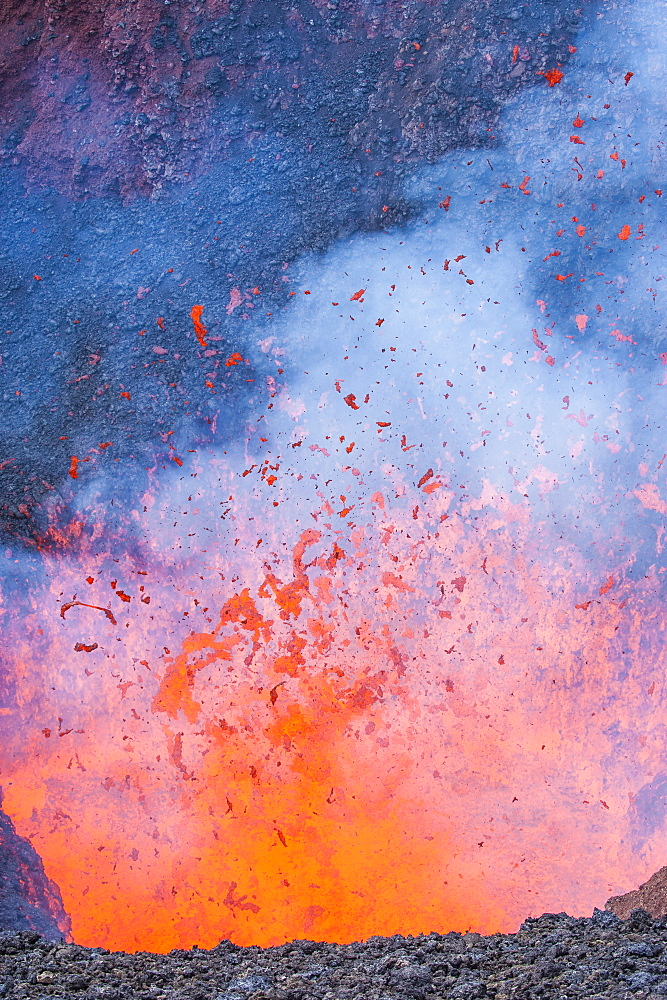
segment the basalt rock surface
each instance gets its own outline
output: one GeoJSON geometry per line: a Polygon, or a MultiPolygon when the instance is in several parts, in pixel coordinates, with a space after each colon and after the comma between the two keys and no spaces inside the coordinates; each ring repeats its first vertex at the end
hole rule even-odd
{"type": "Polygon", "coordinates": [[[31,178],[74,196],[120,193],[125,199],[148,193],[173,180],[185,180],[268,130],[301,131],[305,143],[318,143],[321,129],[365,163],[369,177],[375,174],[369,159],[381,160],[384,151],[414,161],[436,157],[456,144],[476,145],[489,139],[487,131],[504,100],[527,82],[546,82],[538,76],[568,62],[572,50],[569,45],[582,8],[571,0],[515,5],[508,0],[443,2],[439,0],[293,0],[289,3],[268,3],[263,0],[105,0],[5,0],[0,9],[0,106],[3,110],[3,156],[14,163],[26,163],[31,178]],[[238,114],[252,118],[239,128],[238,114]]]}
{"type": "Polygon", "coordinates": [[[613,912],[622,919],[628,918],[632,910],[641,908],[656,918],[667,916],[667,865],[652,875],[651,878],[634,890],[623,895],[612,897],[606,902],[605,909],[613,912]]]}
{"type": "Polygon", "coordinates": [[[0,810],[0,931],[33,931],[52,941],[61,941],[70,934],[70,921],[64,909],[58,887],[46,875],[41,860],[30,843],[16,833],[11,819],[0,810]]]}
{"type": "Polygon", "coordinates": [[[289,5],[248,0],[5,0],[0,6],[0,308],[2,319],[0,394],[4,407],[0,438],[0,539],[11,548],[50,550],[72,545],[81,529],[77,497],[104,476],[142,492],[146,468],[170,465],[179,441],[169,437],[177,420],[181,447],[195,449],[200,442],[230,443],[239,437],[260,385],[275,371],[247,340],[253,308],[272,316],[286,304],[292,263],[358,231],[403,224],[423,209],[407,192],[406,181],[419,165],[458,147],[492,148],[499,111],[522,86],[554,87],[568,68],[582,7],[573,0],[516,5],[510,0],[348,0],[293,0],[289,5]],[[205,354],[193,336],[190,309],[203,302],[211,341],[205,354]],[[222,363],[234,352],[246,360],[235,367],[222,363]]]}
{"type": "Polygon", "coordinates": [[[476,933],[380,938],[343,946],[302,941],[268,949],[238,947],[226,941],[210,951],[175,951],[167,955],[110,953],[103,950],[51,944],[30,933],[0,936],[0,995],[9,998],[89,998],[93,1000],[149,1000],[394,1000],[474,1000],[478,998],[636,998],[640,1000],[667,996],[667,921],[655,921],[641,909],[633,912],[629,920],[621,921],[613,914],[596,910],[592,918],[573,918],[561,913],[527,920],[516,934],[483,937],[476,933]]]}

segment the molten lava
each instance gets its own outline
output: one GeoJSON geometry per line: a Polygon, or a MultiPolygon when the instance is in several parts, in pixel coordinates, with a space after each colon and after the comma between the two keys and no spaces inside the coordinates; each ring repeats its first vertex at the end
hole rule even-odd
{"type": "MultiPolygon", "coordinates": [[[[532,15],[526,38],[503,15],[491,36],[488,6],[474,2],[440,32],[448,5],[433,5],[433,26],[418,32],[398,4],[386,7],[399,28],[351,39],[332,9],[337,63],[306,24],[279,34],[268,22],[247,76],[236,74],[251,23],[233,7],[206,23],[145,10],[133,39],[149,38],[184,74],[161,90],[155,72],[129,73],[112,118],[119,145],[134,141],[117,193],[145,174],[157,198],[123,225],[91,200],[77,231],[88,256],[62,254],[54,236],[21,258],[38,222],[25,214],[5,258],[24,262],[7,285],[21,307],[4,338],[2,368],[8,445],[0,460],[13,500],[0,511],[18,543],[3,552],[2,806],[59,888],[77,943],[131,951],[213,946],[223,938],[259,946],[302,938],[347,942],[377,934],[513,930],[527,916],[549,911],[589,912],[664,864],[665,600],[664,346],[652,332],[665,328],[662,188],[655,188],[665,98],[650,67],[662,66],[660,5],[596,12],[577,52],[532,15]],[[172,130],[189,144],[179,166],[222,164],[178,198],[159,194],[174,166],[172,130]],[[542,72],[538,88],[510,107],[495,137],[494,102],[542,72]],[[291,48],[275,63],[265,55],[295,36],[313,59],[303,77],[291,48]],[[195,141],[215,91],[222,109],[209,144],[195,141]],[[371,81],[368,43],[390,54],[378,87],[371,81]],[[435,163],[461,131],[474,148],[435,163]],[[193,47],[191,71],[168,50],[184,39],[193,47]],[[329,72],[336,77],[335,107],[319,100],[329,72]],[[212,95],[196,110],[187,95],[204,81],[212,95]],[[349,77],[367,112],[336,88],[349,77]],[[39,489],[53,495],[29,531],[39,489]],[[413,156],[430,165],[409,178],[404,164],[413,156]],[[378,231],[346,241],[360,220],[378,231]],[[15,292],[36,269],[29,301],[15,292]],[[464,102],[437,63],[467,88],[464,102]],[[78,307],[60,311],[55,286],[78,307]],[[239,143],[227,167],[217,152],[239,143]],[[336,123],[340,104],[356,125],[336,123]],[[124,106],[136,131],[123,133],[124,106]]],[[[126,56],[113,44],[93,62],[70,96],[50,63],[43,85],[80,129],[109,61],[126,56]]],[[[105,191],[116,145],[87,146],[62,161],[76,164],[74,188],[105,191]]],[[[46,124],[27,104],[21,155],[29,158],[46,124]]],[[[24,54],[27,35],[19,25],[7,44],[24,54]]],[[[67,14],[52,39],[65,46],[67,14]]]]}
{"type": "Polygon", "coordinates": [[[33,594],[30,612],[14,621],[11,675],[22,698],[1,752],[7,808],[22,836],[29,836],[61,890],[77,942],[129,950],[213,945],[222,938],[263,945],[304,937],[348,942],[371,935],[455,929],[510,930],[528,913],[564,909],[585,912],[622,880],[637,880],[644,869],[632,851],[628,797],[654,765],[662,743],[660,637],[665,625],[657,575],[630,583],[610,564],[602,575],[534,518],[529,506],[491,491],[462,502],[443,485],[433,493],[417,490],[395,500],[376,492],[367,517],[340,527],[294,531],[290,554],[279,551],[290,527],[277,510],[261,541],[248,533],[221,551],[197,553],[199,574],[159,562],[112,561],[89,552],[53,564],[53,593],[33,594]],[[64,600],[70,591],[91,595],[87,602],[64,600]]]}

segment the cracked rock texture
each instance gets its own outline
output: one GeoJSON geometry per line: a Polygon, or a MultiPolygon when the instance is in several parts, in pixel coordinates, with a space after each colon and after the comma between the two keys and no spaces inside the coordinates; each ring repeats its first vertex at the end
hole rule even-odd
{"type": "Polygon", "coordinates": [[[139,998],[205,1000],[367,1000],[473,1000],[477,998],[658,998],[667,995],[667,920],[654,920],[642,910],[635,910],[626,922],[611,913],[597,910],[590,919],[548,914],[525,922],[517,934],[483,937],[476,933],[379,938],[344,946],[302,941],[268,949],[238,947],[226,941],[210,951],[175,951],[165,956],[143,953],[132,955],[46,942],[31,932],[0,936],[0,997],[117,1000],[139,998]]]}
{"type": "Polygon", "coordinates": [[[626,919],[634,909],[643,909],[654,917],[662,917],[667,915],[667,865],[652,875],[648,881],[640,885],[637,889],[620,896],[611,897],[605,905],[605,909],[614,912],[619,918],[626,919]]]}
{"type": "Polygon", "coordinates": [[[30,931],[37,932],[48,940],[60,940],[69,935],[70,921],[64,910],[59,889],[45,874],[41,860],[28,840],[18,836],[11,820],[0,809],[0,928],[13,931],[30,931]]]}
{"type": "Polygon", "coordinates": [[[538,73],[567,62],[580,8],[571,0],[517,6],[509,0],[443,2],[439,0],[293,0],[289,3],[267,3],[262,0],[105,0],[5,0],[0,7],[0,107],[4,108],[1,132],[5,159],[27,165],[30,178],[76,196],[120,193],[125,199],[153,192],[167,182],[187,179],[231,152],[239,139],[238,114],[251,118],[240,131],[250,134],[307,127],[311,143],[319,142],[321,129],[363,160],[369,143],[414,162],[435,158],[456,144],[480,144],[504,100],[527,82],[544,84],[538,73]]]}
{"type": "Polygon", "coordinates": [[[0,538],[12,548],[51,550],[63,547],[62,524],[78,525],[77,499],[99,475],[114,477],[121,462],[127,488],[142,493],[146,467],[171,461],[167,437],[175,417],[188,448],[208,441],[231,442],[241,433],[257,387],[268,372],[244,323],[255,307],[270,314],[285,306],[292,264],[354,233],[403,224],[422,210],[405,186],[415,169],[457,147],[494,148],[494,125],[503,106],[523,86],[549,87],[548,72],[566,72],[582,9],[574,0],[536,0],[527,7],[508,0],[349,0],[295,0],[281,5],[251,0],[3,0],[0,11],[0,302],[4,322],[0,371],[2,482],[0,497],[0,538]],[[193,338],[190,311],[194,303],[205,304],[204,320],[215,349],[242,352],[249,367],[224,368],[224,389],[214,397],[205,383],[210,364],[193,338]],[[75,477],[69,471],[73,454],[82,457],[75,477]]]}

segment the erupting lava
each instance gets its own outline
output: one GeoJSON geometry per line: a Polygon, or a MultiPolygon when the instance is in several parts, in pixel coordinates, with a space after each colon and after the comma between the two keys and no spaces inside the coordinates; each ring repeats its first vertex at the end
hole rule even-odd
{"type": "MultiPolygon", "coordinates": [[[[460,501],[443,485],[429,494],[374,493],[368,515],[339,529],[316,527],[295,533],[291,554],[280,554],[289,524],[278,511],[261,541],[247,533],[225,548],[199,554],[198,573],[161,562],[104,559],[89,552],[53,564],[53,592],[32,595],[32,608],[13,620],[11,666],[21,706],[1,747],[7,809],[22,835],[29,836],[61,889],[77,942],[129,950],[215,945],[221,938],[264,945],[302,937],[350,941],[371,935],[453,929],[510,930],[525,914],[564,909],[585,912],[619,883],[646,870],[633,853],[632,794],[656,765],[662,742],[660,643],[665,621],[657,575],[625,583],[613,566],[599,576],[583,557],[535,520],[529,506],[485,489],[479,497],[460,501]],[[93,595],[61,617],[53,610],[71,591],[93,595]],[[111,597],[115,624],[103,612],[111,597]]],[[[227,502],[241,520],[245,502],[227,502]]]]}
{"type": "MultiPolygon", "coordinates": [[[[658,4],[605,27],[596,11],[588,34],[556,59],[564,34],[541,32],[533,9],[525,48],[504,14],[497,47],[487,46],[489,5],[481,7],[480,74],[461,26],[462,62],[452,63],[453,43],[414,33],[387,64],[384,105],[369,73],[380,34],[359,38],[364,59],[352,76],[373,114],[330,135],[311,131],[310,84],[292,81],[299,54],[286,55],[280,77],[262,47],[256,57],[274,86],[221,74],[222,40],[235,67],[252,22],[239,19],[240,5],[190,35],[208,89],[252,105],[246,123],[211,129],[216,142],[240,142],[238,166],[199,181],[179,199],[134,209],[121,270],[97,285],[95,309],[43,316],[45,334],[6,333],[2,370],[12,443],[0,464],[12,485],[11,530],[61,503],[71,519],[4,551],[1,771],[4,809],[59,888],[77,943],[131,951],[213,946],[222,939],[264,946],[299,938],[347,942],[371,936],[453,930],[508,931],[542,911],[587,913],[664,865],[665,712],[664,670],[665,354],[654,329],[664,329],[664,215],[658,178],[664,122],[658,4]],[[541,69],[546,80],[509,109],[496,140],[489,93],[511,93],[541,69]],[[49,357],[57,335],[78,366],[53,353],[61,382],[30,376],[29,340],[49,357]],[[375,125],[390,107],[408,149],[431,165],[410,179],[397,168],[406,147],[375,125]],[[47,426],[40,449],[63,457],[52,478],[39,462],[10,465],[47,426]],[[364,173],[335,173],[332,150],[358,147],[372,194],[361,198],[364,173]],[[475,129],[474,148],[433,163],[452,142],[450,120],[475,129]],[[464,104],[430,79],[440,59],[468,89],[464,104]],[[346,241],[319,254],[335,206],[346,241]],[[376,234],[346,240],[360,219],[379,221],[376,234]],[[301,108],[288,145],[282,128],[290,103],[301,108]],[[162,246],[140,242],[160,216],[162,246]],[[114,284],[123,307],[107,315],[104,304],[114,284]],[[420,88],[429,97],[405,113],[403,101],[420,88]],[[192,239],[181,232],[190,214],[201,220],[192,239]],[[30,507],[40,481],[52,500],[30,507]],[[281,127],[272,137],[259,106],[281,127]]],[[[96,210],[84,219],[87,257],[61,255],[83,275],[58,294],[86,288],[105,234],[96,210]]],[[[144,113],[139,150],[155,149],[154,192],[166,181],[172,138],[144,113]]],[[[24,313],[55,284],[55,250],[45,241],[31,290],[24,313]]],[[[153,46],[167,60],[181,22],[169,15],[153,46]]],[[[341,59],[351,52],[337,11],[328,5],[341,59]]],[[[165,89],[176,100],[199,78],[188,71],[165,89]]],[[[188,149],[199,119],[186,101],[188,149]]],[[[37,232],[26,214],[17,247],[37,232]]],[[[83,109],[92,73],[72,96],[83,109]]],[[[321,112],[333,126],[346,99],[321,112]]],[[[128,75],[127,101],[145,101],[128,75]]],[[[304,18],[301,36],[320,52],[304,18]]],[[[181,164],[206,157],[202,143],[181,164]]],[[[312,67],[319,88],[324,57],[312,67]]]]}

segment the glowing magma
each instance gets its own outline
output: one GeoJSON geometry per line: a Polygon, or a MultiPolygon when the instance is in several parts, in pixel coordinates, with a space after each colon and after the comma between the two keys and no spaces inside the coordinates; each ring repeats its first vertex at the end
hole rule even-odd
{"type": "MultiPolygon", "coordinates": [[[[585,913],[664,864],[664,832],[646,790],[665,770],[663,519],[665,514],[662,347],[644,331],[649,307],[657,330],[663,311],[655,253],[663,239],[653,134],[620,160],[608,132],[625,136],[643,100],[648,122],[662,120],[662,98],[640,96],[665,74],[641,71],[625,29],[606,38],[611,71],[589,39],[585,79],[573,72],[508,117],[515,144],[438,168],[420,189],[428,216],[409,231],[373,238],[333,254],[323,271],[307,261],[305,288],[295,276],[291,333],[267,324],[217,360],[244,358],[252,337],[277,370],[303,363],[307,378],[292,370],[287,385],[268,378],[260,412],[251,415],[244,455],[187,452],[190,443],[167,434],[179,466],[151,473],[151,486],[118,536],[104,523],[104,484],[77,526],[57,529],[61,556],[43,553],[43,581],[26,594],[4,593],[6,707],[0,753],[5,809],[39,853],[62,893],[77,942],[131,950],[214,945],[222,938],[262,945],[303,937],[341,941],[399,932],[514,929],[525,916],[547,910],[585,913]]],[[[225,396],[224,379],[208,374],[212,402],[225,396]]],[[[637,52],[663,36],[651,27],[637,52]]]]}
{"type": "MultiPolygon", "coordinates": [[[[202,555],[202,574],[187,584],[199,622],[183,639],[171,640],[185,596],[163,582],[167,567],[102,562],[89,557],[58,565],[58,590],[86,591],[85,604],[68,608],[60,631],[47,627],[40,658],[38,637],[46,617],[38,604],[15,630],[11,657],[22,710],[1,752],[7,807],[23,835],[29,835],[61,889],[77,942],[131,950],[213,945],[222,938],[264,945],[301,937],[347,941],[377,934],[456,929],[509,930],[528,914],[561,909],[586,913],[619,885],[643,875],[653,847],[648,840],[636,856],[630,795],[653,774],[661,753],[664,712],[660,663],[664,613],[654,575],[630,584],[611,571],[595,580],[579,555],[532,521],[529,507],[491,492],[461,503],[445,488],[393,501],[377,492],[367,524],[331,531],[314,528],[295,533],[291,559],[266,554],[268,539],[241,538],[221,570],[202,555]],[[89,605],[109,604],[110,571],[124,596],[112,606],[117,625],[89,605]],[[97,635],[98,650],[73,652],[74,637],[97,635]],[[412,515],[413,499],[426,508],[428,519],[412,515]]],[[[275,514],[275,532],[290,530],[275,514]]]]}

